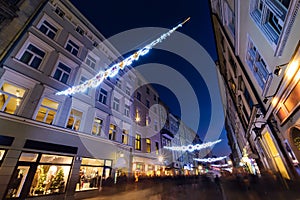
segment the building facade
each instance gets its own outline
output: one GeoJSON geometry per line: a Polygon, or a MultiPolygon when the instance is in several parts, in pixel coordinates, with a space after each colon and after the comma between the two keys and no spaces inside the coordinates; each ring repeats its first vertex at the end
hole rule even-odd
{"type": "Polygon", "coordinates": [[[299,89],[297,85],[299,81],[299,68],[298,57],[300,32],[299,22],[300,18],[299,11],[300,1],[296,0],[279,1],[275,0],[250,0],[246,1],[224,0],[211,0],[211,10],[219,60],[218,61],[219,70],[226,86],[227,102],[227,108],[226,129],[228,133],[232,151],[233,161],[236,166],[240,164],[246,167],[250,173],[256,174],[263,170],[270,170],[277,174],[281,180],[298,179],[299,175],[299,148],[297,148],[297,139],[299,131],[299,89]]]}

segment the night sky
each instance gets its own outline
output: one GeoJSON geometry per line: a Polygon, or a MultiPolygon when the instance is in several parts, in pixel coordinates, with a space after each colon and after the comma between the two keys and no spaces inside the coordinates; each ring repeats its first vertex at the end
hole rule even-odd
{"type": "MultiPolygon", "coordinates": [[[[217,60],[214,38],[209,10],[208,0],[200,1],[193,0],[193,1],[168,0],[160,1],[156,0],[148,1],[139,0],[123,1],[112,0],[108,1],[82,0],[70,0],[85,17],[107,38],[108,38],[124,31],[136,28],[149,27],[160,27],[170,29],[188,17],[191,17],[190,21],[177,31],[189,36],[198,42],[208,53],[213,60],[217,60]]],[[[198,130],[194,130],[199,134],[201,139],[205,135],[209,121],[210,116],[208,108],[211,103],[208,99],[203,97],[207,92],[207,87],[201,78],[197,77],[187,62],[177,56],[167,52],[152,49],[150,56],[141,59],[135,65],[149,63],[159,63],[171,66],[182,74],[191,84],[195,92],[200,103],[201,117],[198,130]]],[[[153,85],[159,93],[160,98],[168,105],[172,113],[177,116],[181,116],[179,103],[174,94],[166,87],[158,85],[153,85]]],[[[223,142],[215,146],[213,152],[217,155],[229,155],[230,151],[227,144],[226,131],[223,130],[221,136],[223,142]]]]}

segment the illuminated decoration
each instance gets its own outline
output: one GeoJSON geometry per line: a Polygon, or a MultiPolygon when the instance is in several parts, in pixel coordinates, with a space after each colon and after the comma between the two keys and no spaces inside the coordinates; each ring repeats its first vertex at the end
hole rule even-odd
{"type": "Polygon", "coordinates": [[[138,60],[140,56],[142,56],[146,55],[149,51],[151,49],[156,45],[161,42],[169,36],[177,29],[180,27],[190,19],[190,17],[184,21],[173,28],[167,32],[161,35],[160,37],[148,44],[144,47],[131,55],[108,69],[104,71],[100,71],[97,75],[81,84],[76,86],[71,87],[63,91],[57,92],[56,95],[69,95],[77,93],[86,91],[89,88],[94,88],[98,86],[102,83],[105,78],[109,77],[113,77],[118,74],[118,71],[123,69],[127,66],[131,65],[133,62],[138,60]]]}
{"type": "Polygon", "coordinates": [[[199,150],[207,148],[212,146],[222,141],[221,140],[221,139],[218,140],[213,142],[209,142],[201,144],[192,145],[184,146],[174,146],[172,147],[164,146],[165,149],[168,149],[176,151],[187,151],[192,152],[196,150],[199,150]]]}
{"type": "Polygon", "coordinates": [[[216,164],[212,164],[211,167],[219,167],[217,168],[228,167],[230,165],[228,164],[222,164],[218,165],[216,164]]]}
{"type": "Polygon", "coordinates": [[[210,158],[201,158],[203,159],[198,158],[194,158],[193,160],[201,162],[206,162],[210,163],[222,160],[226,158],[228,156],[222,156],[224,157],[210,158]]]}

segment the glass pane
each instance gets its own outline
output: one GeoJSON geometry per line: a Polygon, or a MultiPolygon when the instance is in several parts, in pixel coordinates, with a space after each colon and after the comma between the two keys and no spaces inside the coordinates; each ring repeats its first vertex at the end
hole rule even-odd
{"type": "Polygon", "coordinates": [[[15,171],[14,172],[11,179],[8,187],[8,191],[6,195],[6,198],[19,197],[25,181],[30,167],[28,166],[18,166],[17,170],[15,171]]]}
{"type": "Polygon", "coordinates": [[[60,80],[60,79],[62,72],[61,70],[57,69],[55,72],[54,76],[53,77],[54,79],[59,80],[60,80]]]}
{"type": "Polygon", "coordinates": [[[24,96],[25,92],[25,89],[18,87],[14,85],[12,85],[8,83],[4,83],[2,87],[2,90],[10,94],[12,94],[17,97],[21,97],[20,98],[24,96]]]}
{"type": "Polygon", "coordinates": [[[56,112],[52,110],[51,109],[48,113],[48,115],[46,119],[46,123],[51,124],[52,124],[55,116],[56,112]]]}
{"type": "Polygon", "coordinates": [[[61,79],[61,83],[62,82],[66,84],[69,77],[69,75],[65,73],[64,73],[61,79]]]}
{"type": "Polygon", "coordinates": [[[38,58],[39,57],[34,57],[33,61],[31,62],[30,66],[36,69],[38,69],[38,66],[39,68],[41,61],[42,63],[42,59],[38,58]]]}
{"type": "Polygon", "coordinates": [[[39,165],[32,181],[29,196],[37,196],[49,194],[53,194],[64,193],[66,185],[70,170],[70,166],[48,165],[39,165]]]}
{"type": "Polygon", "coordinates": [[[105,166],[112,166],[112,161],[110,160],[105,160],[105,166]]]}
{"type": "Polygon", "coordinates": [[[104,160],[98,159],[83,158],[82,157],[82,161],[81,165],[87,165],[100,166],[104,166],[104,160]]]}
{"type": "Polygon", "coordinates": [[[43,122],[46,114],[47,109],[43,107],[40,107],[40,108],[36,117],[36,120],[39,121],[43,122]]]}
{"type": "Polygon", "coordinates": [[[60,105],[58,103],[51,100],[47,98],[44,98],[42,102],[43,107],[44,106],[48,106],[46,107],[52,108],[56,110],[58,109],[58,105],[60,105]]]}
{"type": "Polygon", "coordinates": [[[20,104],[20,100],[16,98],[12,97],[9,99],[8,105],[7,103],[5,110],[3,110],[7,113],[14,114],[17,108],[20,104]]]}
{"type": "Polygon", "coordinates": [[[0,150],[0,160],[1,162],[3,158],[5,153],[5,150],[0,150]]]}
{"type": "Polygon", "coordinates": [[[51,155],[47,154],[43,154],[40,161],[42,163],[60,164],[71,164],[72,162],[73,157],[67,156],[51,155]]]}
{"type": "Polygon", "coordinates": [[[81,166],[80,169],[79,174],[78,181],[76,185],[76,191],[88,190],[92,189],[96,189],[100,186],[101,176],[103,173],[103,167],[97,167],[81,166]]]}
{"type": "Polygon", "coordinates": [[[27,51],[25,51],[25,52],[20,59],[20,61],[26,64],[28,64],[31,59],[33,55],[33,54],[27,51]]]}
{"type": "Polygon", "coordinates": [[[299,103],[300,101],[300,80],[298,83],[291,92],[288,97],[284,103],[285,106],[290,113],[299,103]]]}
{"type": "Polygon", "coordinates": [[[30,162],[36,162],[38,155],[37,153],[28,153],[22,152],[21,157],[20,155],[19,161],[30,162]]]}

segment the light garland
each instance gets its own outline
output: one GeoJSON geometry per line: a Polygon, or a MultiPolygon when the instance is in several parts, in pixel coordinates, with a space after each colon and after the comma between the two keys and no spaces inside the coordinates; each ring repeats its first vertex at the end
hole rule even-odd
{"type": "Polygon", "coordinates": [[[202,158],[204,159],[194,158],[193,160],[201,162],[206,162],[210,163],[222,160],[226,158],[228,156],[222,156],[224,157],[210,158],[202,158]]]}
{"type": "Polygon", "coordinates": [[[169,36],[177,29],[180,27],[190,19],[190,17],[178,25],[162,35],[158,38],[152,42],[123,60],[116,64],[115,64],[110,68],[104,71],[100,71],[97,75],[81,84],[76,86],[71,87],[66,90],[62,91],[56,93],[56,95],[70,95],[72,94],[87,91],[85,90],[92,87],[94,88],[98,86],[102,83],[105,78],[109,77],[113,77],[117,74],[120,69],[124,69],[127,66],[131,65],[133,62],[138,60],[140,56],[143,56],[148,53],[150,49],[151,49],[157,44],[161,42],[169,36]]]}
{"type": "Polygon", "coordinates": [[[165,149],[167,149],[175,151],[187,151],[192,152],[196,150],[199,150],[207,148],[212,146],[222,141],[221,140],[221,139],[218,140],[213,142],[209,142],[201,144],[192,145],[182,146],[176,146],[172,147],[164,146],[165,149]]]}

